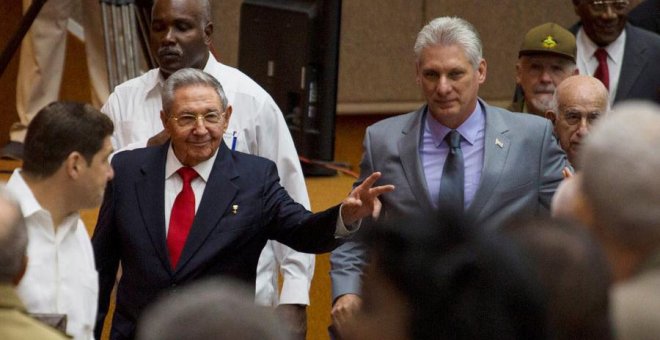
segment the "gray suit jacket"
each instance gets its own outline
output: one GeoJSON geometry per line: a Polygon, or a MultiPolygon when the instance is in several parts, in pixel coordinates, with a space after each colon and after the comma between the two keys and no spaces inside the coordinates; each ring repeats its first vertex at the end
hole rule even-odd
{"type": "MultiPolygon", "coordinates": [[[[500,108],[493,107],[479,101],[484,109],[486,120],[484,155],[484,163],[479,187],[466,213],[476,227],[494,229],[510,218],[518,218],[548,213],[552,196],[563,178],[562,170],[567,164],[565,155],[553,135],[550,121],[536,116],[516,114],[500,108]]],[[[394,184],[396,188],[394,192],[381,195],[382,209],[381,218],[407,218],[435,212],[428,192],[424,172],[419,155],[419,144],[425,110],[425,106],[418,110],[407,114],[386,119],[371,126],[367,129],[363,144],[364,152],[361,164],[361,177],[355,184],[359,183],[368,175],[375,171],[383,172],[378,184],[394,184]]],[[[348,293],[359,293],[361,269],[365,262],[365,253],[360,244],[353,242],[348,242],[336,249],[331,256],[331,277],[333,285],[333,299],[348,293]]]]}

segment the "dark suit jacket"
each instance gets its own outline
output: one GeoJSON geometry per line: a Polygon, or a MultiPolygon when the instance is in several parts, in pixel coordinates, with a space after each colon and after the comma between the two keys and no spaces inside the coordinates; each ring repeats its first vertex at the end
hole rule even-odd
{"type": "Polygon", "coordinates": [[[280,185],[275,164],[263,158],[231,151],[222,143],[202,197],[190,232],[176,268],[171,269],[166,243],[164,203],[165,181],[165,165],[169,143],[163,146],[128,151],[117,154],[113,160],[115,177],[108,185],[92,240],[100,282],[99,303],[96,335],[100,336],[120,260],[123,273],[118,288],[116,310],[114,315],[111,339],[133,338],[135,329],[135,324],[142,310],[160,294],[174,291],[182,284],[215,275],[231,276],[253,286],[255,281],[257,261],[267,239],[274,239],[299,251],[313,253],[328,252],[339,244],[334,235],[339,208],[335,207],[318,214],[313,214],[292,200],[280,185]],[[232,205],[238,205],[237,213],[233,212],[232,205]]]}
{"type": "MultiPolygon", "coordinates": [[[[660,103],[660,61],[660,36],[645,30],[636,27],[630,24],[626,24],[625,28],[626,36],[622,66],[617,90],[615,96],[614,103],[626,100],[635,99],[648,100],[656,103],[660,103]]],[[[575,35],[578,32],[580,25],[572,26],[571,30],[575,35]]]]}
{"type": "MultiPolygon", "coordinates": [[[[494,229],[510,218],[519,218],[549,213],[551,199],[558,185],[563,179],[562,170],[567,164],[565,155],[553,135],[550,120],[533,115],[513,113],[503,109],[487,105],[480,101],[485,113],[484,162],[479,186],[471,204],[465,213],[472,218],[471,224],[484,229],[494,229]]],[[[383,120],[369,127],[364,138],[364,152],[361,164],[361,177],[358,182],[374,171],[382,171],[381,183],[395,184],[395,192],[380,195],[382,204],[381,218],[403,218],[421,216],[436,213],[428,192],[424,172],[419,155],[419,144],[426,105],[417,111],[383,120]]],[[[361,268],[365,260],[364,251],[357,242],[347,242],[331,254],[333,293],[334,298],[347,293],[359,293],[361,268]]]]}

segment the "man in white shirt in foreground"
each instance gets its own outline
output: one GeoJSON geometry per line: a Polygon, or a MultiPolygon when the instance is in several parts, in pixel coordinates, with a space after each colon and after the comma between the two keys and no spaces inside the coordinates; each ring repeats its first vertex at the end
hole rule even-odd
{"type": "Polygon", "coordinates": [[[18,293],[30,313],[66,314],[67,318],[66,332],[77,340],[93,339],[93,329],[97,311],[98,289],[98,277],[94,261],[93,250],[85,226],[80,218],[78,210],[97,207],[102,200],[106,184],[115,175],[107,159],[113,150],[110,139],[113,131],[113,125],[109,118],[88,104],[53,102],[37,113],[28,128],[25,143],[23,168],[15,170],[6,185],[18,198],[28,231],[28,266],[24,277],[18,286],[18,293]]]}

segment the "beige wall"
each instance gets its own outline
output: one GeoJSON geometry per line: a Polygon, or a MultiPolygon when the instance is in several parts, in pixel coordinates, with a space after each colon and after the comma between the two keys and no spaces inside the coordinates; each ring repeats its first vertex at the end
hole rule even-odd
{"type": "MultiPolygon", "coordinates": [[[[427,22],[435,17],[448,15],[462,17],[473,23],[481,35],[488,67],[487,80],[480,93],[486,100],[503,103],[510,100],[514,85],[513,71],[518,49],[524,34],[529,28],[548,21],[554,21],[567,27],[578,21],[570,0],[355,0],[343,0],[342,16],[338,101],[340,113],[361,112],[404,112],[417,106],[422,100],[414,81],[414,63],[412,48],[417,32],[427,22]]],[[[241,0],[214,0],[212,3],[216,30],[214,36],[215,48],[225,63],[235,66],[238,60],[239,26],[241,0]]]]}

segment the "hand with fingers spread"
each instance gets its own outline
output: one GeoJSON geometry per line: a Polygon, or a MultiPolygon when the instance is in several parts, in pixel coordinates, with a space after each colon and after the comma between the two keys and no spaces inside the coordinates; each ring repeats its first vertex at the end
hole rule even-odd
{"type": "Polygon", "coordinates": [[[371,215],[375,219],[379,216],[381,208],[381,203],[378,196],[384,193],[391,192],[395,189],[394,185],[385,185],[372,187],[381,176],[381,172],[374,172],[368,177],[358,186],[353,189],[347,198],[342,201],[341,216],[345,225],[353,224],[363,218],[371,215]]]}

